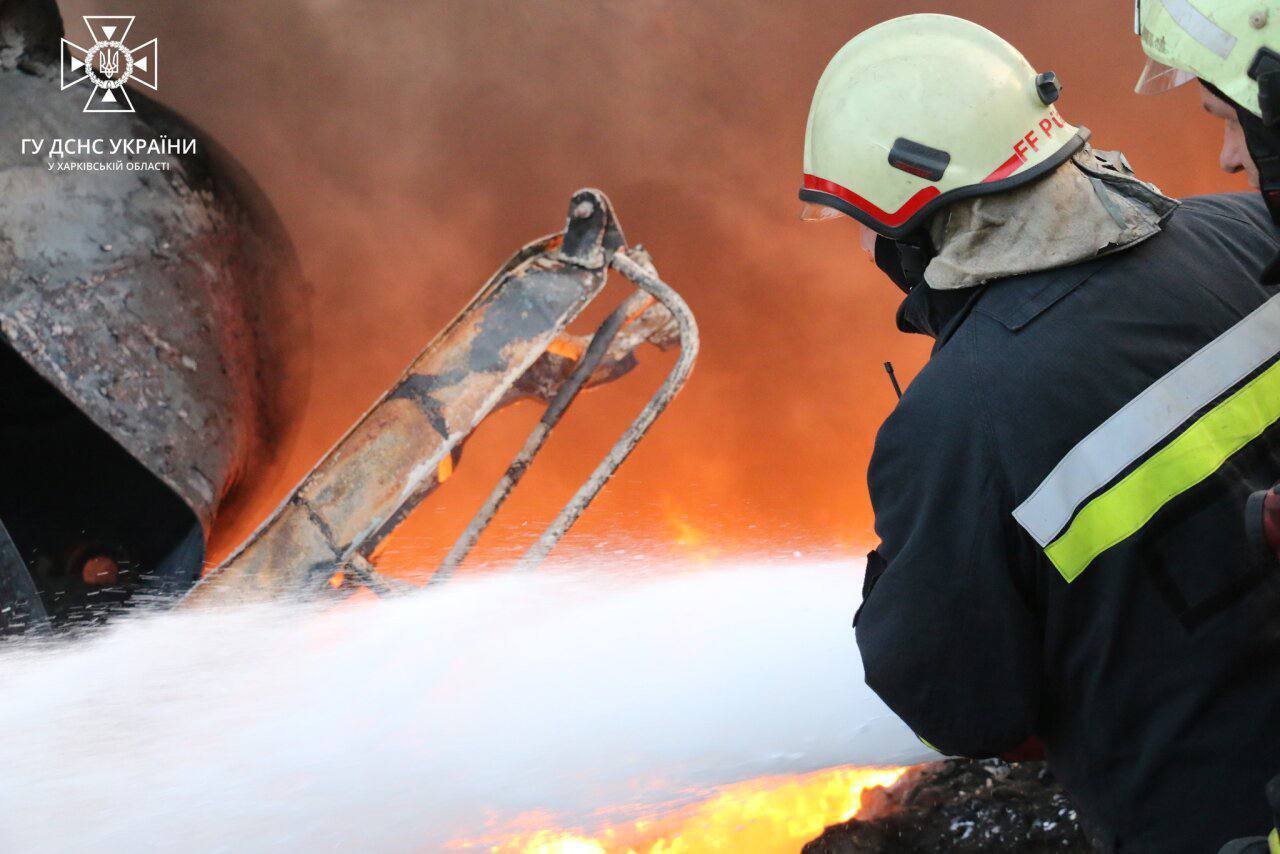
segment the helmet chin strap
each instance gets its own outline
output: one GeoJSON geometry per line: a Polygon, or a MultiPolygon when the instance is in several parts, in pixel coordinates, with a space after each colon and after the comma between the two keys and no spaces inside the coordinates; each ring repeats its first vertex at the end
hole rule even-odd
{"type": "Polygon", "coordinates": [[[925,271],[936,253],[926,229],[920,229],[909,237],[902,240],[894,240],[881,236],[877,237],[875,245],[875,263],[903,293],[909,294],[915,287],[923,282],[925,271]]]}
{"type": "MultiPolygon", "coordinates": [[[[1235,105],[1249,151],[1258,171],[1259,190],[1266,204],[1274,224],[1280,228],[1280,132],[1268,126],[1251,111],[1235,105]]],[[[1280,254],[1263,271],[1261,281],[1266,284],[1280,284],[1280,254]]]]}
{"type": "Polygon", "coordinates": [[[1252,112],[1235,104],[1249,152],[1257,168],[1259,177],[1259,188],[1274,222],[1280,227],[1280,131],[1267,125],[1252,112]]]}

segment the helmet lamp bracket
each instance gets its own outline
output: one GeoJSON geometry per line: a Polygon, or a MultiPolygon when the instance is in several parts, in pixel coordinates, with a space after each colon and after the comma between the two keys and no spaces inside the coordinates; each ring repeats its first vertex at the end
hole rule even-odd
{"type": "Polygon", "coordinates": [[[889,153],[888,161],[891,166],[907,173],[935,183],[942,179],[951,161],[951,156],[949,152],[938,149],[904,138],[897,138],[889,153]]]}
{"type": "Polygon", "coordinates": [[[1035,82],[1036,91],[1042,103],[1048,106],[1058,101],[1061,95],[1062,86],[1055,72],[1050,70],[1037,75],[1035,82]]]}

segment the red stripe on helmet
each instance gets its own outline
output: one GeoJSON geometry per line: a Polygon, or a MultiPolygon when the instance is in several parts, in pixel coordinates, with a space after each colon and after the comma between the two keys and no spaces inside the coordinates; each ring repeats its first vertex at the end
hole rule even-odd
{"type": "Polygon", "coordinates": [[[1011,158],[999,167],[990,175],[984,179],[982,183],[988,183],[997,181],[1012,176],[1026,162],[1026,158],[1019,154],[1015,153],[1011,158]]]}
{"type": "Polygon", "coordinates": [[[834,182],[807,174],[803,177],[805,189],[823,192],[837,197],[861,210],[885,225],[892,227],[898,227],[906,222],[930,201],[941,194],[936,186],[925,187],[909,199],[896,212],[887,212],[850,190],[834,182]]]}
{"type": "MultiPolygon", "coordinates": [[[[889,227],[900,227],[931,201],[942,194],[936,186],[925,187],[910,198],[896,211],[888,212],[856,193],[832,181],[808,174],[804,174],[804,189],[822,192],[838,197],[889,227]]],[[[991,183],[1013,176],[1027,161],[1023,155],[1016,153],[988,176],[981,183],[991,183]]]]}

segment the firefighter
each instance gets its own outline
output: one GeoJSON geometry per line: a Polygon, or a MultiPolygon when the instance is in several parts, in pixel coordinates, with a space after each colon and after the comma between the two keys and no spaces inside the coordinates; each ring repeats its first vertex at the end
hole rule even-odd
{"type": "MultiPolygon", "coordinates": [[[[1203,108],[1226,123],[1220,164],[1229,172],[1246,171],[1251,184],[1260,190],[1276,223],[1280,225],[1280,5],[1258,0],[1198,0],[1194,5],[1186,0],[1135,0],[1135,24],[1148,60],[1135,89],[1142,94],[1156,94],[1198,79],[1202,86],[1203,108]]],[[[1280,265],[1269,272],[1271,278],[1280,278],[1280,265]]]]}
{"type": "MultiPolygon", "coordinates": [[[[1135,89],[1141,94],[1156,94],[1198,80],[1201,105],[1206,112],[1223,122],[1224,134],[1219,163],[1225,172],[1244,173],[1266,202],[1273,219],[1280,226],[1280,52],[1280,8],[1276,4],[1242,0],[1205,0],[1193,4],[1172,0],[1135,0],[1135,29],[1149,58],[1135,89]]],[[[1274,567],[1280,554],[1280,483],[1254,493],[1246,504],[1246,527],[1254,552],[1274,567]]],[[[1280,834],[1274,826],[1268,836],[1236,840],[1222,849],[1223,854],[1280,852],[1280,834]]],[[[1280,827],[1280,775],[1268,784],[1267,791],[1273,822],[1280,827]]],[[[1280,255],[1262,273],[1267,283],[1280,283],[1280,255]]]]}
{"type": "Polygon", "coordinates": [[[1268,723],[1280,720],[1280,580],[1249,558],[1242,509],[1249,494],[1280,477],[1280,297],[1259,276],[1279,245],[1265,206],[1255,193],[1174,201],[1136,177],[1120,154],[1098,152],[1057,109],[1061,85],[1051,72],[1038,73],[1012,46],[977,24],[942,15],[912,15],[880,24],[853,39],[833,57],[816,88],[806,133],[802,197],[806,218],[853,217],[873,247],[876,263],[904,293],[898,326],[933,338],[933,353],[877,436],[868,478],[880,545],[869,555],[863,603],[854,621],[868,684],[925,740],[943,753],[979,757],[1014,754],[1038,742],[1103,850],[1202,853],[1270,825],[1262,787],[1280,764],[1280,743],[1268,723]]]}

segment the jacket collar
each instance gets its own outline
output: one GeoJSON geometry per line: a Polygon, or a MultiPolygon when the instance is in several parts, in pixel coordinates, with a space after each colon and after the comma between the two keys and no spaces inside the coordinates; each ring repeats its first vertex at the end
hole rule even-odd
{"type": "Polygon", "coordinates": [[[1008,278],[979,287],[954,291],[938,291],[923,283],[912,290],[900,304],[897,314],[897,324],[900,331],[926,335],[936,340],[932,352],[937,353],[950,339],[975,309],[998,322],[1011,332],[1019,331],[1050,307],[1084,283],[1107,263],[1103,259],[1062,269],[1042,271],[1008,278]]]}
{"type": "Polygon", "coordinates": [[[985,291],[985,286],[955,291],[939,291],[931,288],[924,282],[912,289],[900,305],[897,314],[897,325],[900,331],[926,335],[935,339],[933,352],[937,352],[952,336],[985,291]]]}

